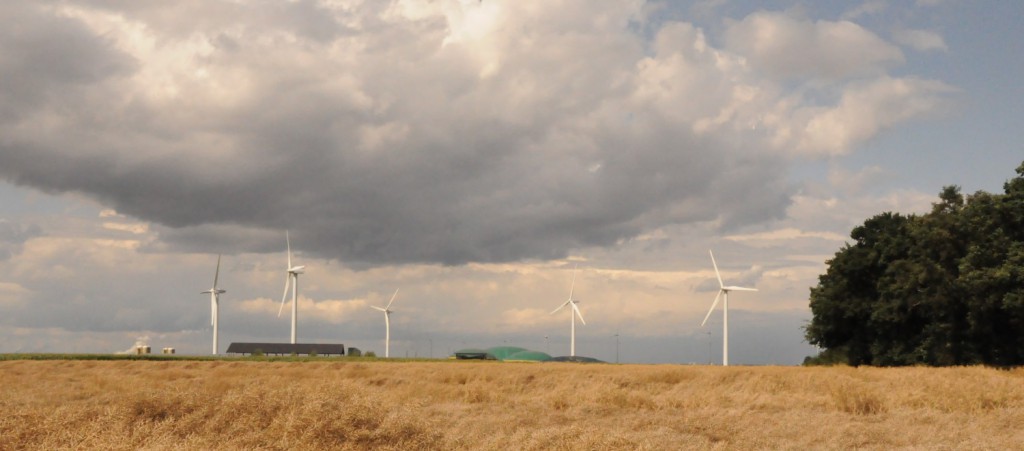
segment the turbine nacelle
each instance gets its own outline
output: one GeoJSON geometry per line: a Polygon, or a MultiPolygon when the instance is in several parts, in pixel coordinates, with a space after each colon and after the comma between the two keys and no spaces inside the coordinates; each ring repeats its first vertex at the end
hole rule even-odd
{"type": "Polygon", "coordinates": [[[552,315],[556,313],[566,306],[570,305],[575,315],[584,325],[586,324],[578,307],[580,300],[576,299],[570,299],[565,302],[548,314],[552,315]]]}

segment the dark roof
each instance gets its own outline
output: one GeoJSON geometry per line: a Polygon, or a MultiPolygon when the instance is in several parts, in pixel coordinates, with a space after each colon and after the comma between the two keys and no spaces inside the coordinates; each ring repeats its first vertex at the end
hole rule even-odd
{"type": "Polygon", "coordinates": [[[492,360],[496,359],[494,355],[490,354],[487,350],[472,348],[468,348],[455,351],[454,354],[457,359],[471,359],[492,360]]]}
{"type": "Polygon", "coordinates": [[[270,354],[289,355],[293,354],[300,355],[308,355],[312,353],[320,355],[345,355],[345,348],[343,344],[330,344],[298,343],[294,344],[286,343],[231,343],[227,349],[227,353],[252,354],[257,351],[266,354],[270,354]]]}
{"type": "Polygon", "coordinates": [[[606,363],[606,362],[593,358],[589,357],[579,356],[561,356],[557,357],[553,357],[547,362],[566,362],[589,363],[606,363]]]}

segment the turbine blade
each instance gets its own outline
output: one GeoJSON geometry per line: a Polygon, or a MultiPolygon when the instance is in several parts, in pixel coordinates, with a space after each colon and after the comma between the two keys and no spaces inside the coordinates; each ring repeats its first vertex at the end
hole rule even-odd
{"type": "Polygon", "coordinates": [[[219,276],[219,268],[221,259],[221,255],[219,254],[216,268],[215,272],[215,276],[213,284],[213,289],[216,290],[219,276]]]}
{"type": "Polygon", "coordinates": [[[385,309],[389,309],[396,297],[399,290],[397,287],[396,290],[393,295],[389,302],[385,308],[385,309]]]}
{"type": "Polygon", "coordinates": [[[371,308],[387,313],[387,310],[384,308],[379,307],[375,306],[371,306],[371,308]]]}
{"type": "Polygon", "coordinates": [[[715,271],[717,279],[718,279],[720,286],[720,288],[724,288],[724,284],[721,277],[712,253],[711,250],[709,250],[715,271]]]}
{"type": "Polygon", "coordinates": [[[290,242],[289,233],[286,229],[286,234],[287,256],[287,266],[289,270],[293,267],[291,259],[290,242]]]}
{"type": "Polygon", "coordinates": [[[286,282],[284,288],[284,292],[280,306],[279,311],[278,317],[280,317],[283,311],[283,307],[287,298],[288,291],[291,280],[291,275],[288,273],[286,273],[286,282]]]}
{"type": "Polygon", "coordinates": [[[550,313],[548,314],[553,314],[557,312],[562,309],[566,305],[570,303],[570,301],[566,301],[557,308],[550,313]]]}
{"type": "Polygon", "coordinates": [[[574,266],[574,270],[573,274],[571,287],[569,297],[570,302],[573,299],[574,287],[575,280],[578,266],[574,266]]]}
{"type": "Polygon", "coordinates": [[[758,291],[758,289],[754,288],[741,287],[737,286],[730,286],[722,288],[729,291],[758,291]]]}
{"type": "Polygon", "coordinates": [[[578,317],[583,325],[587,325],[586,324],[580,311],[576,303],[572,303],[572,307],[574,312],[578,317]]]}
{"type": "Polygon", "coordinates": [[[704,319],[701,324],[702,328],[703,327],[713,311],[717,305],[717,304],[722,293],[721,289],[716,296],[716,297],[709,311],[704,319]]]}

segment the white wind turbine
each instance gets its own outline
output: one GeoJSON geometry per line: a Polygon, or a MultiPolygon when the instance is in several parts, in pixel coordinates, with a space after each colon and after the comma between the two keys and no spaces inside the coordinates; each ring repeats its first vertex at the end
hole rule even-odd
{"type": "Polygon", "coordinates": [[[289,285],[291,285],[292,291],[292,306],[291,329],[291,344],[295,344],[297,335],[297,313],[298,275],[304,273],[305,265],[297,266],[292,265],[290,246],[290,240],[288,232],[286,230],[287,260],[287,266],[286,281],[278,316],[280,317],[288,293],[289,285]]]}
{"type": "Polygon", "coordinates": [[[572,283],[568,300],[555,309],[550,314],[556,313],[567,305],[571,305],[571,334],[570,357],[575,357],[575,318],[578,316],[582,324],[586,324],[577,305],[579,300],[573,298],[575,278],[576,276],[576,268],[574,268],[572,283]]]}
{"type": "Polygon", "coordinates": [[[225,293],[227,290],[218,289],[217,286],[221,256],[219,254],[212,288],[208,290],[201,292],[201,294],[210,294],[211,300],[211,324],[213,328],[213,335],[212,354],[214,355],[218,354],[218,321],[219,299],[219,295],[225,293]]]}
{"type": "Polygon", "coordinates": [[[389,348],[390,328],[389,317],[392,312],[390,308],[398,293],[399,289],[396,289],[392,297],[387,305],[383,308],[375,306],[371,306],[371,307],[384,313],[386,330],[385,345],[385,358],[389,358],[389,348]]]}
{"type": "Polygon", "coordinates": [[[703,327],[718,303],[719,297],[723,297],[723,366],[728,366],[728,295],[730,291],[758,291],[758,289],[735,286],[725,286],[723,282],[714,259],[713,254],[709,249],[709,251],[720,287],[720,289],[709,311],[701,325],[703,327]]]}

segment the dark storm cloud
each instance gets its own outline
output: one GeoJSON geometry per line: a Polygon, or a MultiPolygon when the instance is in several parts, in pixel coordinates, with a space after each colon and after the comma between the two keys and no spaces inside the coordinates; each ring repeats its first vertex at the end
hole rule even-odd
{"type": "Polygon", "coordinates": [[[93,33],[77,21],[40,11],[38,4],[30,2],[4,2],[0,7],[0,13],[6,20],[0,32],[0,75],[4,85],[0,90],[0,120],[6,122],[18,120],[33,112],[58,103],[60,98],[79,95],[90,85],[130,70],[133,65],[132,58],[112,49],[106,39],[93,33]]]}
{"type": "Polygon", "coordinates": [[[559,21],[563,17],[588,17],[564,5],[542,13],[509,7],[486,32],[475,32],[483,6],[421,4],[423,11],[404,10],[399,3],[336,9],[317,2],[248,5],[196,2],[141,6],[133,2],[82,2],[67,12],[45,3],[3,7],[13,27],[0,31],[0,50],[18,57],[2,60],[4,114],[0,123],[0,178],[50,192],[81,192],[123,213],[157,223],[162,242],[148,245],[155,250],[278,251],[281,232],[289,228],[298,248],[322,257],[369,263],[435,262],[451,264],[557,258],[580,246],[611,246],[666,225],[717,220],[725,229],[781,217],[790,201],[787,157],[750,132],[729,126],[698,128],[695,123],[731,107],[735,87],[728,80],[744,78],[740,65],[721,64],[722,55],[693,49],[703,45],[703,35],[678,25],[658,38],[656,56],[645,49],[656,45],[631,31],[627,21],[641,19],[614,2],[591,6],[622,17],[621,21],[559,21]]]}

